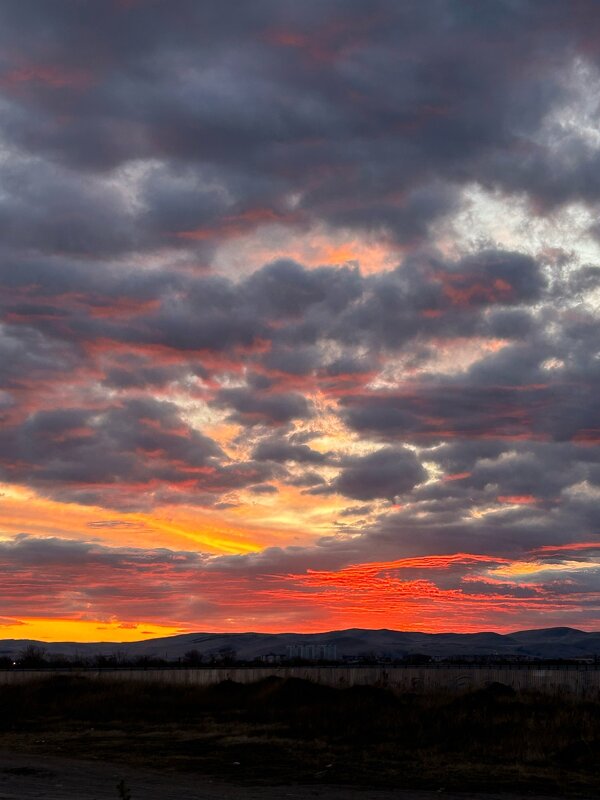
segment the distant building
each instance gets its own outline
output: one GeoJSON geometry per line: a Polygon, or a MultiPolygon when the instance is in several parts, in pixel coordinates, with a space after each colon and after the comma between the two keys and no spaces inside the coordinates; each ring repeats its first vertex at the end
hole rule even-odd
{"type": "Polygon", "coordinates": [[[292,644],[287,646],[287,656],[289,660],[300,659],[310,661],[337,661],[337,646],[334,644],[292,644]]]}

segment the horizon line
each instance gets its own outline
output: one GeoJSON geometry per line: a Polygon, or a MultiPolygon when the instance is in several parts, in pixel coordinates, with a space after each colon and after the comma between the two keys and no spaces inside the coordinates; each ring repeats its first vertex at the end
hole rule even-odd
{"type": "Polygon", "coordinates": [[[586,634],[600,634],[600,630],[588,630],[566,626],[552,626],[547,628],[524,628],[502,633],[492,630],[487,630],[464,632],[453,630],[432,632],[416,630],[404,630],[388,628],[344,628],[310,632],[284,631],[280,632],[242,631],[231,632],[223,631],[193,631],[128,641],[104,640],[91,641],[65,640],[67,639],[50,641],[42,639],[18,638],[0,638],[0,642],[37,642],[50,645],[59,644],[101,645],[107,644],[124,645],[139,644],[185,636],[241,636],[245,635],[268,636],[317,636],[354,631],[370,632],[374,633],[385,631],[398,634],[419,634],[427,636],[442,636],[446,635],[471,636],[490,634],[501,636],[509,636],[519,633],[529,633],[558,630],[566,630],[586,634]]]}

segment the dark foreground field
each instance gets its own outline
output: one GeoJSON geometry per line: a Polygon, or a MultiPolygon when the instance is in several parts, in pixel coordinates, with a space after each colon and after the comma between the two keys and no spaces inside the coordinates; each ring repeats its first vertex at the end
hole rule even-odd
{"type": "Polygon", "coordinates": [[[10,753],[17,753],[30,766],[51,756],[86,759],[120,765],[125,769],[159,768],[163,774],[178,773],[248,786],[335,785],[462,792],[499,791],[592,797],[600,795],[600,704],[569,698],[520,694],[500,685],[462,695],[395,695],[384,689],[361,687],[339,690],[297,680],[270,679],[250,685],[225,683],[209,688],[98,682],[80,677],[60,677],[23,685],[0,687],[0,750],[4,751],[0,778],[17,780],[19,765],[10,773],[10,753]]]}

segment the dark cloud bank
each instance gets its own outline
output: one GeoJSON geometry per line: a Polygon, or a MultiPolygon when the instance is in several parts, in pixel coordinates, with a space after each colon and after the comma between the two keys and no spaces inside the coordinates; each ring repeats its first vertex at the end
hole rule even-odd
{"type": "MultiPolygon", "coordinates": [[[[173,503],[227,508],[242,489],[266,498],[288,483],[315,497],[341,494],[349,503],[336,520],[339,531],[308,550],[272,549],[256,556],[224,557],[223,568],[302,571],[425,554],[475,553],[507,558],[598,539],[600,367],[597,304],[600,268],[569,254],[527,253],[489,241],[451,257],[441,252],[434,227],[457,212],[465,189],[474,185],[526,204],[533,220],[578,203],[595,216],[600,200],[600,150],[582,127],[561,128],[552,115],[573,98],[567,78],[578,67],[600,69],[600,14],[596,2],[316,2],[259,2],[230,7],[208,2],[43,2],[5,0],[0,11],[0,392],[0,478],[60,500],[133,511],[173,503]],[[221,274],[210,266],[220,245],[274,224],[310,238],[317,226],[381,240],[397,254],[398,267],[371,273],[368,264],[308,268],[283,252],[258,270],[221,274]],[[240,425],[248,455],[234,458],[189,411],[240,425]],[[324,407],[346,425],[355,450],[314,448],[324,407]]],[[[68,559],[91,558],[84,545],[68,544],[68,559]]],[[[9,553],[34,558],[29,539],[9,553]]],[[[593,584],[580,587],[582,607],[599,587],[593,584]]]]}

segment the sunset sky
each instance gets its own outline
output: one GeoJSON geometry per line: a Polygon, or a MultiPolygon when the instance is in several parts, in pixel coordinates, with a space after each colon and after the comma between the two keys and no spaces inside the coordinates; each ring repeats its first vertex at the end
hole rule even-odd
{"type": "Polygon", "coordinates": [[[592,0],[371,0],[2,0],[0,21],[0,638],[131,640],[188,631],[311,631],[356,627],[433,631],[512,630],[563,625],[600,630],[600,4],[592,0]]]}

